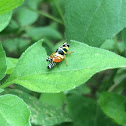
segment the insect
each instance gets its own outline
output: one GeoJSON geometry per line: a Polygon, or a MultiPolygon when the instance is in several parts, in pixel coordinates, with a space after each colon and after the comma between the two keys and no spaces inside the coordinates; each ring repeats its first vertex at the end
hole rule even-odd
{"type": "Polygon", "coordinates": [[[60,62],[64,59],[65,59],[66,65],[68,65],[67,62],[66,58],[66,54],[74,53],[72,52],[68,52],[69,48],[69,44],[67,43],[63,43],[56,51],[56,52],[51,54],[46,60],[47,61],[51,62],[50,63],[47,68],[49,69],[53,68],[56,64],[60,62]]]}

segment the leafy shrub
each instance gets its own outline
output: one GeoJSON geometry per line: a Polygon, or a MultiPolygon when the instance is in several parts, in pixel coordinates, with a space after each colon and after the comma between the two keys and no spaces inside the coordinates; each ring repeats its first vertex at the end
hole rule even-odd
{"type": "Polygon", "coordinates": [[[117,126],[121,125],[122,126],[126,125],[126,118],[125,120],[126,112],[125,84],[126,78],[126,39],[126,0],[119,1],[117,0],[96,0],[95,2],[92,0],[27,0],[1,0],[0,5],[0,75],[0,126],[60,126],[117,126]],[[68,42],[70,46],[69,50],[75,52],[67,55],[68,66],[67,67],[64,60],[59,64],[58,64],[51,70],[47,69],[48,63],[45,59],[58,48],[63,42],[68,42]]]}

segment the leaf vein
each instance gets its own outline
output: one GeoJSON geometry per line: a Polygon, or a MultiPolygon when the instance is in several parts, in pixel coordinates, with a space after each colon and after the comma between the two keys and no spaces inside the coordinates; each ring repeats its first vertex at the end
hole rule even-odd
{"type": "Polygon", "coordinates": [[[102,5],[102,3],[105,1],[103,0],[101,2],[94,12],[90,23],[88,27],[86,33],[85,31],[84,40],[86,36],[89,31],[90,28],[96,14],[98,10],[102,5]]]}

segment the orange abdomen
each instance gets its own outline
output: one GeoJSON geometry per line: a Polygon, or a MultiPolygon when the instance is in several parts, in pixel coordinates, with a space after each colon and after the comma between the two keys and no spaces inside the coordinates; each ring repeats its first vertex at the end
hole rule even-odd
{"type": "Polygon", "coordinates": [[[59,57],[54,57],[53,62],[60,62],[64,59],[63,58],[59,57]]]}

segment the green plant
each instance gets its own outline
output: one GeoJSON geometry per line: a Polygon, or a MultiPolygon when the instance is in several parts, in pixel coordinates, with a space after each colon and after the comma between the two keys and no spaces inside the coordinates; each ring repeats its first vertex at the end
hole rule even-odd
{"type": "Polygon", "coordinates": [[[125,91],[126,71],[126,25],[126,0],[119,1],[117,0],[95,0],[97,1],[89,0],[38,0],[34,1],[30,0],[11,0],[13,1],[5,0],[0,1],[0,73],[0,126],[31,126],[29,125],[38,126],[82,126],[98,126],[105,125],[113,126],[126,125],[126,121],[125,117],[126,113],[125,109],[126,105],[125,91]],[[48,63],[45,59],[60,46],[59,45],[66,41],[70,44],[70,51],[75,51],[67,56],[68,67],[64,61],[58,64],[51,70],[47,69],[48,63]],[[64,36],[64,30],[65,32],[65,39],[64,36]],[[55,41],[61,41],[58,43],[55,41]]]}

